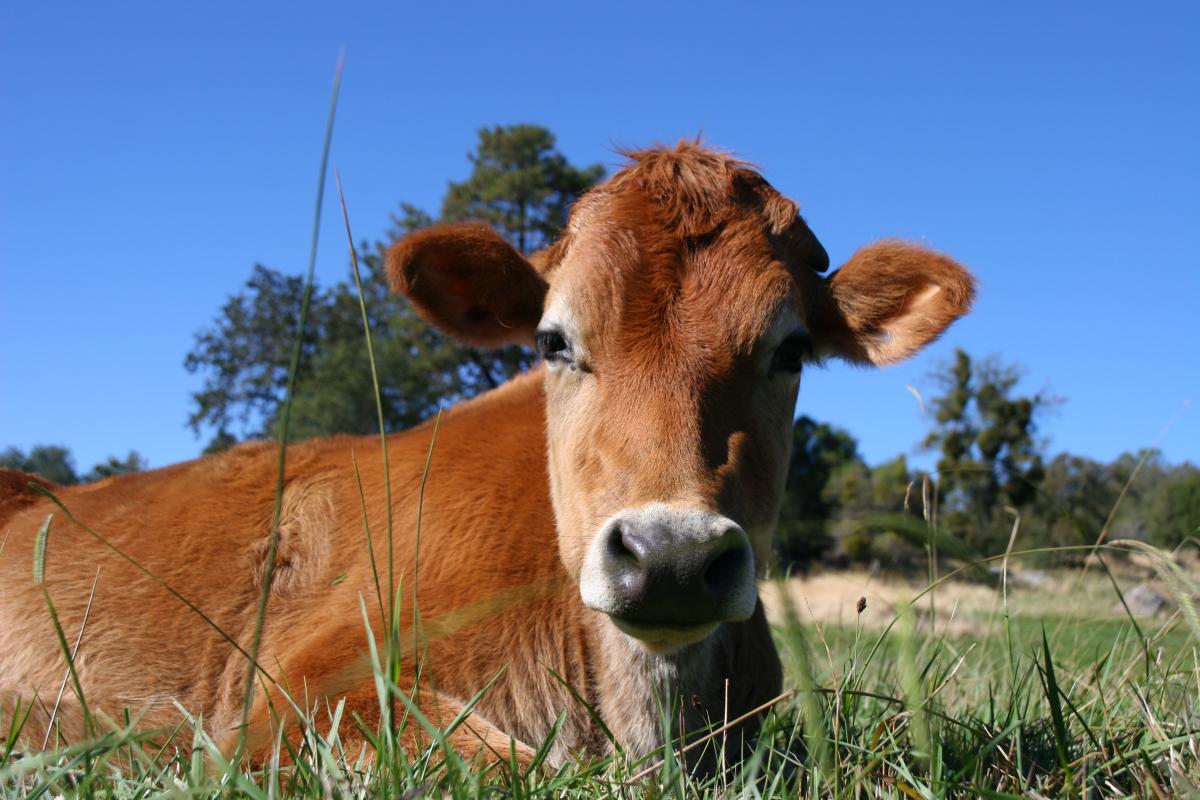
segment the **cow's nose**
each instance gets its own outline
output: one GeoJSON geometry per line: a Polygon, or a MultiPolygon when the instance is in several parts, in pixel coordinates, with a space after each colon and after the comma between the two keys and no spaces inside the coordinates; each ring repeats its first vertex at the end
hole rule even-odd
{"type": "Polygon", "coordinates": [[[609,591],[607,613],[624,621],[650,627],[692,626],[745,618],[753,611],[755,600],[753,555],[747,536],[740,527],[719,515],[690,513],[681,517],[671,513],[635,513],[614,516],[602,531],[600,570],[607,580],[609,591]],[[703,524],[697,524],[697,517],[703,517],[703,524]]]}

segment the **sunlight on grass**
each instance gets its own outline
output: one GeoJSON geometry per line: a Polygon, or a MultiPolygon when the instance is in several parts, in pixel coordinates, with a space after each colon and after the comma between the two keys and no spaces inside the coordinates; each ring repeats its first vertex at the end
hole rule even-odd
{"type": "MultiPolygon", "coordinates": [[[[1076,796],[1086,788],[1097,796],[1184,796],[1200,783],[1200,649],[1180,611],[1140,620],[1148,650],[1129,619],[1111,612],[1117,594],[1102,595],[1101,575],[1084,581],[1085,599],[1064,605],[1057,588],[1075,576],[1061,569],[1050,587],[1011,589],[1011,631],[1002,610],[954,602],[956,593],[976,596],[978,587],[943,584],[944,630],[934,631],[915,605],[879,616],[898,623],[880,637],[870,603],[854,620],[818,620],[799,606],[792,621],[781,619],[775,629],[795,693],[772,709],[755,749],[741,767],[702,781],[683,774],[676,755],[680,741],[640,765],[618,756],[523,774],[512,762],[485,770],[464,760],[445,743],[451,728],[465,723],[465,710],[444,730],[432,725],[387,673],[387,654],[377,650],[363,598],[364,640],[382,707],[396,700],[403,710],[396,730],[364,730],[337,707],[306,710],[299,738],[277,738],[265,764],[246,766],[227,761],[198,720],[180,708],[180,725],[172,731],[140,732],[133,720],[94,720],[101,736],[36,753],[16,745],[22,718],[0,720],[0,741],[5,744],[0,790],[7,797],[86,794],[145,795],[168,792],[199,796],[292,797],[503,796],[806,796],[1076,796]],[[399,745],[404,725],[423,728],[427,746],[412,754],[399,745]],[[347,750],[346,740],[366,741],[358,750],[347,750]]],[[[1197,592],[1194,577],[1180,572],[1180,587],[1197,592]]],[[[1121,545],[1103,546],[1110,560],[1120,558],[1121,545]]],[[[797,596],[821,580],[798,581],[797,596]]],[[[549,752],[554,734],[536,746],[549,752]]]]}

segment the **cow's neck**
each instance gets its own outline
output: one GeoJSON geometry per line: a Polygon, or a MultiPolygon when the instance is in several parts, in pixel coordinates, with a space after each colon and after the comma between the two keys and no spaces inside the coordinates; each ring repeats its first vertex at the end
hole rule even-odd
{"type": "Polygon", "coordinates": [[[664,740],[665,727],[677,732],[682,722],[684,729],[695,729],[700,724],[697,713],[700,705],[709,705],[713,700],[713,687],[721,681],[716,672],[717,650],[724,644],[723,637],[717,636],[667,655],[651,654],[597,614],[591,624],[591,634],[598,647],[594,679],[599,690],[601,714],[623,747],[635,757],[639,757],[660,746],[664,740]]]}
{"type": "MultiPolygon", "coordinates": [[[[673,736],[682,733],[686,741],[694,741],[700,731],[711,730],[767,702],[781,691],[782,669],[761,602],[750,620],[723,624],[705,641],[664,656],[651,655],[605,620],[598,620],[593,634],[603,651],[596,663],[596,679],[601,691],[600,710],[610,728],[631,754],[639,757],[662,745],[666,720],[664,703],[670,703],[670,729],[673,736]]],[[[739,758],[744,736],[754,737],[758,722],[748,722],[720,737],[728,758],[739,758]]],[[[688,757],[689,763],[713,765],[716,742],[688,757]]]]}

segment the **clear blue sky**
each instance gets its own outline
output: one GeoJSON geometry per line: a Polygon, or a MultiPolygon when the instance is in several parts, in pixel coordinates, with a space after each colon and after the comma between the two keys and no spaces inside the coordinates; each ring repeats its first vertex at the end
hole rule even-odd
{"type": "MultiPolygon", "coordinates": [[[[928,426],[908,385],[930,392],[929,372],[957,347],[1022,364],[1028,391],[1047,389],[1066,400],[1042,425],[1051,447],[1103,459],[1156,442],[1171,460],[1200,460],[1200,255],[1200,6],[1193,3],[895,3],[662,4],[642,3],[6,3],[0,20],[0,446],[58,442],[72,448],[81,469],[133,447],[158,466],[195,456],[203,445],[184,425],[199,380],[181,366],[194,338],[258,263],[298,273],[304,270],[321,136],[335,58],[344,47],[347,69],[331,158],[344,179],[356,237],[377,238],[401,199],[435,210],[448,180],[463,178],[477,127],[535,121],[555,131],[562,149],[575,163],[615,162],[611,149],[697,134],[758,163],[776,187],[795,199],[837,263],[865,242],[890,235],[915,238],[960,257],[982,280],[978,308],[936,346],[906,366],[873,373],[837,365],[807,374],[798,409],[852,430],[872,462],[910,451],[928,426]]],[[[328,205],[317,272],[324,283],[346,276],[345,243],[333,205],[328,205]]]]}

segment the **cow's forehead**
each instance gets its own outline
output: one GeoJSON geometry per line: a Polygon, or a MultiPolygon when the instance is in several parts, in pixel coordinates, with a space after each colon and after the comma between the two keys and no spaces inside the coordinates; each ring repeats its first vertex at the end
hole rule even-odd
{"type": "Polygon", "coordinates": [[[796,206],[736,162],[707,161],[703,164],[713,173],[697,187],[655,186],[630,178],[641,165],[637,164],[578,200],[563,237],[553,250],[546,320],[564,327],[579,343],[620,354],[655,349],[718,349],[730,354],[747,350],[771,330],[780,316],[804,318],[804,279],[797,280],[797,266],[787,262],[784,232],[798,221],[796,206]]]}
{"type": "MultiPolygon", "coordinates": [[[[641,191],[613,191],[606,186],[585,196],[575,208],[549,274],[551,288],[546,317],[589,346],[618,353],[643,352],[648,348],[719,350],[731,353],[749,350],[782,316],[803,317],[804,300],[793,270],[769,235],[770,224],[758,209],[741,206],[718,210],[721,221],[699,235],[687,236],[663,221],[674,213],[641,191]]],[[[733,207],[738,199],[730,197],[727,202],[733,207]]]]}

